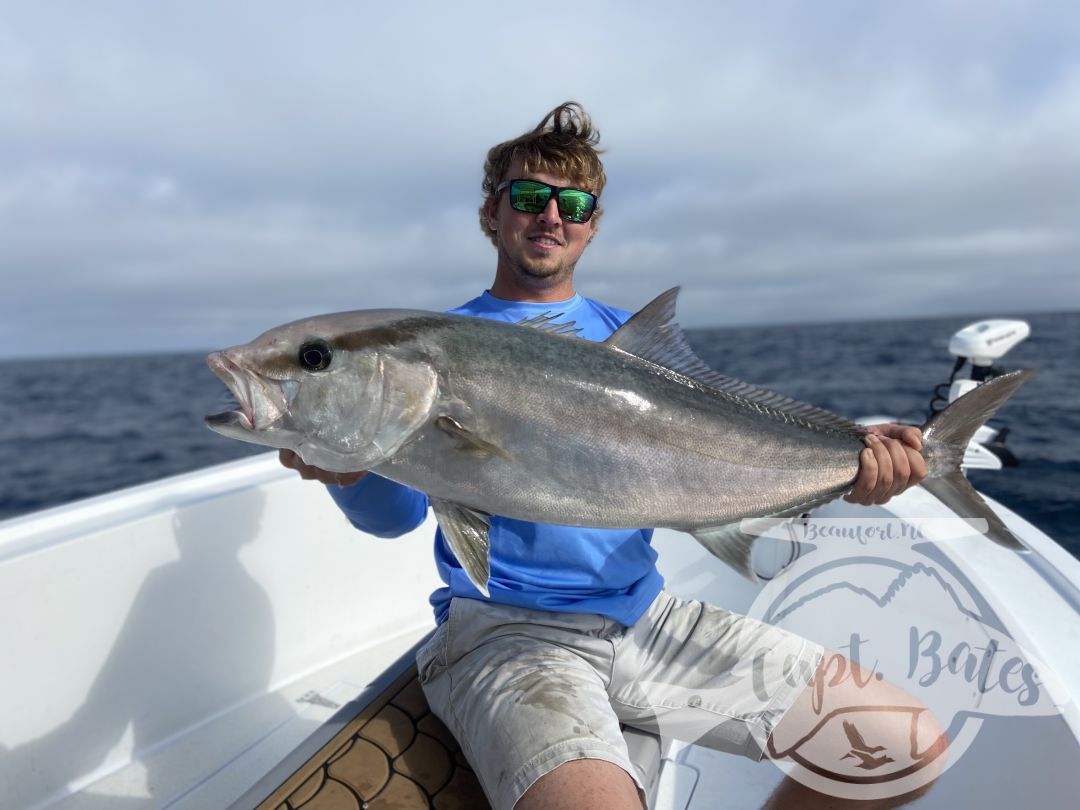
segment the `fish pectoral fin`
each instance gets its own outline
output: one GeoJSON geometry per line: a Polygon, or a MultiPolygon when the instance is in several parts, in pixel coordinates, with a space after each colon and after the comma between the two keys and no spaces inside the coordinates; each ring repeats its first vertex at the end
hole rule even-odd
{"type": "Polygon", "coordinates": [[[473,455],[484,457],[491,456],[496,456],[512,461],[512,456],[502,448],[491,442],[487,441],[468,429],[451,417],[446,415],[438,417],[435,421],[435,426],[458,441],[458,448],[473,455]]]}
{"type": "Polygon", "coordinates": [[[451,549],[472,583],[486,597],[490,595],[487,585],[490,573],[490,554],[489,539],[490,515],[453,502],[432,498],[428,498],[443,534],[451,549]]]}
{"type": "Polygon", "coordinates": [[[757,535],[742,531],[742,521],[714,527],[699,528],[690,532],[708,551],[752,582],[758,583],[759,579],[754,571],[751,558],[752,547],[757,535]]]}

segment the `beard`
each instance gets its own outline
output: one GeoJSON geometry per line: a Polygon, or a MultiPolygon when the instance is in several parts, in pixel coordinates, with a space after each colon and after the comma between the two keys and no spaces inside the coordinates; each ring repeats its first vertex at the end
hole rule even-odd
{"type": "Polygon", "coordinates": [[[512,257],[501,244],[498,250],[505,260],[506,266],[510,268],[515,278],[525,286],[537,289],[541,289],[556,286],[572,276],[574,271],[575,263],[553,262],[526,256],[512,257]]]}

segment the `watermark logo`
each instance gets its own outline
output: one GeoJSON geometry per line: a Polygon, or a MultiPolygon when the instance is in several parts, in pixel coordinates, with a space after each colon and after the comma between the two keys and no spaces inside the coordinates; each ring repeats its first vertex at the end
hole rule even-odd
{"type": "Polygon", "coordinates": [[[943,551],[939,539],[960,551],[987,542],[970,523],[961,519],[931,520],[817,518],[793,523],[756,523],[766,559],[755,558],[759,572],[774,576],[754,600],[748,616],[813,643],[805,646],[761,630],[761,640],[751,640],[740,652],[740,659],[716,687],[681,696],[666,688],[666,700],[684,708],[657,719],[662,733],[708,744],[708,719],[689,711],[693,701],[724,707],[749,684],[759,702],[792,705],[765,725],[773,734],[759,728],[756,742],[789,776],[821,793],[849,799],[879,799],[899,796],[924,787],[963,756],[987,717],[1059,715],[1066,693],[1049,668],[1007,632],[984,594],[943,551]],[[807,651],[824,650],[819,659],[807,651]]]}

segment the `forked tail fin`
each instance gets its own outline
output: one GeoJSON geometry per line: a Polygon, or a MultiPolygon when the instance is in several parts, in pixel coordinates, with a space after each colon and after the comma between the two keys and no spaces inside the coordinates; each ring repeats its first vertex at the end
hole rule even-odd
{"type": "Polygon", "coordinates": [[[1020,551],[1028,550],[1011,532],[967,480],[960,468],[968,444],[975,431],[987,420],[1024,384],[1037,372],[1033,369],[1025,369],[998,376],[964,395],[930,418],[922,427],[924,448],[923,454],[927,461],[928,475],[920,484],[961,517],[985,519],[988,525],[986,535],[999,544],[1020,551]]]}

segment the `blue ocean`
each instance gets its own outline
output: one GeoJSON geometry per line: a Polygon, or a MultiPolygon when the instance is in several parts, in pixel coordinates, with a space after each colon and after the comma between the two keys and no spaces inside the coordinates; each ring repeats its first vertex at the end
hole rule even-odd
{"type": "MultiPolygon", "coordinates": [[[[0,520],[264,451],[214,434],[203,425],[203,415],[223,409],[228,401],[224,387],[204,364],[204,353],[0,361],[0,520]]],[[[947,352],[948,339],[977,316],[912,320],[687,330],[688,339],[703,360],[721,372],[769,388],[853,418],[870,414],[887,414],[899,421],[922,424],[936,385],[948,381],[953,359],[947,352]]],[[[1028,315],[1033,335],[998,362],[1002,368],[1037,367],[1041,373],[1012,399],[990,424],[1010,428],[1006,443],[1020,463],[1000,471],[972,470],[970,479],[981,490],[1015,510],[1080,556],[1080,313],[1028,315]]]]}

